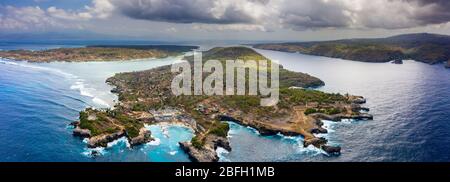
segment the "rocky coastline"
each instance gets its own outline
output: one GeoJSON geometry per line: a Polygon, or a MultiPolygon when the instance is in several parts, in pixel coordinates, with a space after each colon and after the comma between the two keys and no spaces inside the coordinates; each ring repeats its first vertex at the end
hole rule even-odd
{"type": "Polygon", "coordinates": [[[255,48],[278,51],[285,52],[298,53],[310,55],[330,57],[356,61],[378,63],[382,63],[391,62],[395,64],[402,64],[403,60],[413,60],[429,64],[434,64],[445,63],[447,68],[450,68],[448,60],[450,59],[450,36],[445,35],[422,33],[418,33],[416,34],[404,34],[385,38],[365,39],[348,39],[327,41],[307,42],[270,43],[253,45],[255,48]]]}
{"type": "MultiPolygon", "coordinates": [[[[87,148],[107,147],[107,144],[123,137],[126,137],[131,147],[137,146],[152,141],[151,132],[144,127],[140,128],[137,134],[134,135],[130,134],[125,128],[127,127],[122,127],[118,124],[118,129],[114,131],[112,130],[94,135],[92,131],[86,128],[82,128],[81,121],[75,121],[69,124],[74,127],[72,132],[73,136],[83,138],[87,138],[87,148]]],[[[87,109],[91,115],[87,118],[79,119],[85,122],[89,122],[97,120],[95,113],[93,109],[87,109]]]]}
{"type": "MultiPolygon", "coordinates": [[[[219,158],[216,152],[218,147],[232,151],[228,138],[229,125],[227,121],[233,121],[239,124],[254,128],[262,135],[271,135],[282,134],[288,136],[304,136],[304,147],[312,145],[323,150],[330,155],[339,155],[341,147],[328,145],[326,139],[314,136],[314,134],[328,132],[323,126],[322,119],[338,122],[342,119],[373,119],[371,115],[359,111],[369,111],[360,105],[365,103],[366,99],[360,96],[344,95],[333,93],[326,93],[309,89],[303,89],[298,87],[312,87],[324,84],[321,80],[306,74],[293,72],[281,71],[280,78],[285,77],[289,79],[280,79],[280,100],[277,105],[268,107],[260,106],[260,96],[245,95],[241,96],[174,96],[170,89],[171,82],[175,74],[170,71],[170,66],[164,66],[145,71],[117,74],[106,81],[115,87],[112,91],[119,95],[119,102],[113,110],[100,110],[90,109],[80,112],[80,121],[75,124],[74,136],[89,138],[88,147],[105,146],[108,142],[125,136],[131,145],[138,145],[150,141],[150,133],[143,130],[144,124],[171,123],[181,123],[193,129],[195,136],[189,141],[179,143],[182,150],[186,152],[191,160],[197,162],[217,162],[219,158]]],[[[245,47],[232,47],[230,48],[214,48],[203,53],[207,59],[228,60],[235,60],[244,57],[256,60],[267,59],[253,50],[245,47]]]]}

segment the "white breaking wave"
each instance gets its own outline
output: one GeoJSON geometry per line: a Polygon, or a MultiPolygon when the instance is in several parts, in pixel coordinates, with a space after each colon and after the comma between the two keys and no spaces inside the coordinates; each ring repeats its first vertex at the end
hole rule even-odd
{"type": "Polygon", "coordinates": [[[56,69],[47,67],[43,67],[34,65],[31,64],[33,63],[22,62],[20,63],[6,60],[2,59],[0,59],[0,63],[3,64],[19,66],[33,69],[38,70],[46,71],[57,74],[64,76],[68,78],[76,78],[76,76],[72,74],[56,69]]]}
{"type": "Polygon", "coordinates": [[[71,85],[70,89],[77,90],[79,90],[80,94],[80,95],[84,96],[91,97],[93,102],[98,105],[100,106],[107,107],[112,107],[107,102],[95,96],[94,92],[95,93],[96,89],[88,87],[89,86],[83,82],[86,81],[82,79],[78,79],[78,77],[70,73],[65,72],[58,69],[48,67],[44,67],[35,65],[35,63],[21,62],[17,62],[6,60],[2,58],[0,58],[0,64],[19,66],[36,70],[44,71],[60,75],[65,77],[69,79],[76,79],[75,84],[71,85]]]}
{"type": "Polygon", "coordinates": [[[219,158],[219,162],[232,162],[224,156],[224,155],[229,153],[230,152],[225,149],[221,147],[217,147],[216,151],[217,155],[219,158]]]}
{"type": "Polygon", "coordinates": [[[81,79],[77,79],[77,81],[72,85],[71,85],[70,89],[79,91],[80,95],[84,96],[91,97],[93,102],[99,106],[108,107],[108,108],[111,107],[107,102],[95,96],[96,89],[94,88],[90,88],[88,84],[85,83],[85,80],[81,79]]]}
{"type": "Polygon", "coordinates": [[[102,156],[106,154],[107,153],[105,149],[106,148],[100,147],[96,147],[98,148],[86,148],[82,154],[87,157],[96,157],[92,154],[95,152],[98,154],[96,155],[100,155],[102,156]]]}
{"type": "Polygon", "coordinates": [[[178,152],[176,151],[170,151],[169,153],[170,155],[174,155],[178,152]]]}
{"type": "Polygon", "coordinates": [[[99,105],[104,106],[108,108],[112,107],[105,101],[97,97],[94,97],[92,100],[93,102],[99,105]]]}
{"type": "Polygon", "coordinates": [[[130,148],[131,146],[129,143],[127,138],[126,137],[122,137],[118,139],[108,143],[107,146],[107,148],[110,148],[114,146],[119,144],[120,143],[125,143],[127,148],[130,148]]]}
{"type": "Polygon", "coordinates": [[[161,126],[162,132],[165,138],[169,138],[170,136],[169,135],[168,126],[167,125],[163,125],[161,126]]]}
{"type": "Polygon", "coordinates": [[[155,139],[151,141],[146,144],[147,145],[153,146],[157,146],[161,144],[161,142],[159,138],[153,138],[155,139]]]}
{"type": "Polygon", "coordinates": [[[89,97],[94,97],[94,96],[91,92],[96,89],[90,88],[86,88],[86,84],[85,84],[83,79],[77,79],[77,81],[69,88],[75,90],[79,90],[80,94],[81,95],[89,97]]]}
{"type": "Polygon", "coordinates": [[[313,146],[314,145],[309,145],[308,147],[304,147],[303,144],[299,144],[298,152],[304,154],[313,155],[313,156],[321,154],[329,155],[326,152],[318,148],[313,146]]]}

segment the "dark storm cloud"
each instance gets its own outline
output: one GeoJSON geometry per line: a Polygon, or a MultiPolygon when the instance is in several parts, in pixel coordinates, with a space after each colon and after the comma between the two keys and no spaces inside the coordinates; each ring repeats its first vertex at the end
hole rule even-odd
{"type": "Polygon", "coordinates": [[[408,2],[413,3],[417,3],[420,9],[421,7],[427,10],[422,11],[418,11],[414,18],[418,19],[423,24],[436,24],[445,23],[450,21],[450,1],[448,0],[407,0],[408,2]]]}
{"type": "Polygon", "coordinates": [[[450,0],[294,0],[287,0],[280,6],[279,15],[282,25],[289,28],[300,30],[308,29],[331,28],[367,28],[396,29],[411,28],[430,25],[446,23],[450,21],[450,0]]]}
{"type": "Polygon", "coordinates": [[[106,0],[111,2],[117,11],[126,16],[135,19],[175,23],[231,24],[248,24],[268,26],[279,26],[290,29],[299,30],[329,28],[366,28],[397,29],[418,27],[423,26],[450,22],[450,1],[444,0],[129,0],[125,1],[121,0],[106,0]]]}
{"type": "Polygon", "coordinates": [[[250,3],[255,5],[267,3],[268,0],[236,1],[200,0],[134,0],[124,1],[112,0],[112,1],[118,10],[125,15],[131,18],[156,21],[178,23],[196,23],[219,24],[246,23],[251,23],[255,21],[255,19],[251,13],[241,6],[246,3],[250,3]]]}
{"type": "Polygon", "coordinates": [[[346,8],[341,2],[337,1],[327,1],[329,2],[314,0],[292,0],[286,3],[281,4],[279,12],[279,17],[283,26],[291,28],[300,30],[307,29],[326,28],[331,27],[346,27],[350,25],[351,21],[350,17],[344,13],[346,8]]]}

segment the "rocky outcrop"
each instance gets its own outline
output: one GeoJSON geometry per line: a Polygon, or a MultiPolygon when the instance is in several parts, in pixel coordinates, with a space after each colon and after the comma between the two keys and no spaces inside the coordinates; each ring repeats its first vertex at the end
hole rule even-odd
{"type": "Polygon", "coordinates": [[[256,122],[244,122],[240,120],[238,120],[230,116],[224,115],[219,115],[218,118],[219,120],[224,121],[231,121],[239,124],[243,126],[254,128],[258,131],[260,135],[265,136],[269,136],[273,135],[280,134],[287,136],[298,136],[302,134],[300,133],[295,131],[289,130],[285,130],[280,128],[276,128],[266,125],[261,124],[256,122]]]}
{"type": "Polygon", "coordinates": [[[212,148],[207,147],[199,148],[194,147],[190,142],[179,142],[180,146],[183,151],[188,154],[189,158],[192,162],[218,162],[219,158],[216,153],[214,149],[212,148]]]}
{"type": "Polygon", "coordinates": [[[218,162],[219,160],[216,150],[219,147],[223,148],[228,151],[231,151],[231,147],[227,138],[215,136],[216,135],[208,135],[206,137],[204,145],[200,148],[193,146],[191,142],[181,142],[179,143],[180,147],[189,157],[192,162],[218,162]]]}
{"type": "Polygon", "coordinates": [[[84,138],[90,138],[91,136],[91,131],[87,129],[82,129],[79,127],[77,125],[73,131],[73,136],[84,138]]]}
{"type": "Polygon", "coordinates": [[[340,155],[341,151],[341,147],[337,146],[332,146],[324,145],[320,147],[322,148],[321,149],[325,151],[327,153],[333,155],[340,155]]]}
{"type": "Polygon", "coordinates": [[[403,60],[399,59],[395,60],[394,60],[390,63],[397,64],[403,64],[403,60]]]}
{"type": "Polygon", "coordinates": [[[358,104],[352,103],[351,106],[350,105],[352,111],[355,112],[365,111],[366,112],[370,111],[370,109],[366,107],[362,107],[362,106],[358,104]]]}
{"type": "Polygon", "coordinates": [[[215,137],[212,141],[214,144],[214,149],[217,149],[219,147],[226,149],[224,150],[230,151],[232,150],[231,146],[227,138],[222,137],[212,136],[215,137]]]}
{"type": "Polygon", "coordinates": [[[326,129],[321,127],[316,127],[318,128],[314,128],[310,130],[310,134],[311,133],[315,134],[328,133],[328,129],[327,131],[326,129]]]}
{"type": "Polygon", "coordinates": [[[312,145],[318,148],[322,148],[320,147],[324,145],[328,142],[327,139],[326,139],[322,137],[318,138],[313,138],[305,139],[303,143],[304,145],[304,147],[309,147],[307,146],[312,145]]]}
{"type": "Polygon", "coordinates": [[[72,122],[68,125],[73,126],[75,126],[73,127],[79,126],[80,122],[81,121],[75,121],[73,122],[72,122]]]}
{"type": "Polygon", "coordinates": [[[366,99],[364,97],[358,96],[349,96],[348,99],[349,101],[355,104],[364,104],[366,103],[366,99]]]}
{"type": "Polygon", "coordinates": [[[338,122],[344,119],[364,120],[373,120],[373,115],[372,115],[365,113],[361,113],[353,115],[338,114],[334,115],[329,115],[321,113],[315,113],[309,115],[311,116],[318,119],[333,121],[338,122]]]}
{"type": "Polygon", "coordinates": [[[126,135],[125,131],[121,131],[110,134],[106,134],[89,138],[88,143],[89,144],[87,144],[89,148],[103,147],[107,147],[107,145],[108,143],[118,139],[126,135]]]}
{"type": "Polygon", "coordinates": [[[129,142],[131,147],[139,145],[152,141],[154,139],[151,136],[151,132],[145,128],[141,128],[139,132],[139,135],[136,137],[129,139],[129,142]]]}
{"type": "Polygon", "coordinates": [[[72,132],[73,136],[84,138],[90,138],[91,136],[91,131],[87,129],[82,129],[79,127],[80,123],[80,121],[75,121],[69,124],[69,125],[74,127],[73,134],[72,132]]]}

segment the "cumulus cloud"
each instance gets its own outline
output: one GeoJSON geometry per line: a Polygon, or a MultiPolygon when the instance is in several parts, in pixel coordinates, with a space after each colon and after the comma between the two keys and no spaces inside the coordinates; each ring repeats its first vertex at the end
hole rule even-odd
{"type": "Polygon", "coordinates": [[[41,29],[47,27],[59,26],[59,23],[47,15],[46,11],[38,7],[28,7],[18,8],[10,6],[5,7],[0,7],[0,28],[6,30],[10,30],[21,29],[25,30],[34,29],[41,29]]]}
{"type": "Polygon", "coordinates": [[[297,30],[332,28],[348,28],[369,29],[373,28],[386,29],[399,29],[444,24],[450,21],[450,1],[444,0],[126,0],[92,0],[91,4],[77,10],[69,10],[52,7],[45,10],[38,7],[24,7],[20,8],[8,7],[3,7],[0,13],[0,28],[24,27],[28,24],[34,24],[38,26],[50,25],[55,26],[65,21],[67,26],[76,21],[87,21],[95,19],[107,19],[113,16],[122,16],[133,19],[180,24],[192,24],[193,29],[213,31],[226,31],[230,30],[239,31],[266,31],[281,28],[297,30]]]}
{"type": "MultiPolygon", "coordinates": [[[[138,19],[176,23],[230,24],[237,24],[233,27],[246,27],[241,24],[250,24],[254,27],[258,25],[266,26],[275,24],[280,26],[298,30],[326,28],[382,28],[387,29],[408,28],[433,24],[447,23],[450,19],[450,2],[446,0],[326,0],[131,0],[127,1],[115,0],[109,0],[117,9],[119,13],[134,19],[138,19]]],[[[217,27],[227,27],[222,24],[217,27]]]]}
{"type": "Polygon", "coordinates": [[[73,28],[79,29],[81,26],[77,23],[80,22],[95,19],[103,19],[107,18],[112,14],[114,7],[109,0],[93,0],[91,5],[87,6],[83,9],[73,11],[71,10],[60,9],[52,6],[46,9],[43,9],[37,6],[35,7],[26,7],[0,6],[0,30],[12,31],[29,30],[35,30],[56,29],[60,28],[64,29],[73,28]]]}

